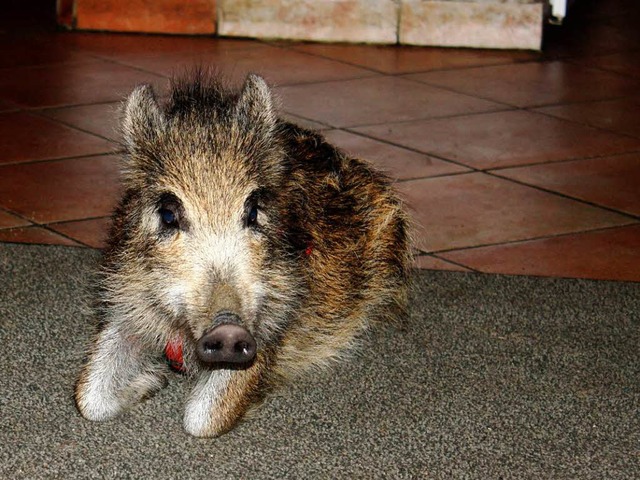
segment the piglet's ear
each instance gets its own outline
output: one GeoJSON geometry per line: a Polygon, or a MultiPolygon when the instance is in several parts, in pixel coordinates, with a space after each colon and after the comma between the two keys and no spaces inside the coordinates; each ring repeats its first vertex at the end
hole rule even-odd
{"type": "Polygon", "coordinates": [[[157,138],[161,130],[164,123],[164,117],[157,102],[154,91],[150,85],[140,85],[131,93],[125,103],[122,124],[123,139],[128,150],[134,151],[157,138]]]}
{"type": "Polygon", "coordinates": [[[271,92],[264,79],[256,74],[248,74],[236,107],[236,115],[240,124],[248,127],[253,130],[257,129],[265,132],[271,132],[275,126],[277,117],[276,115],[271,92]]]}

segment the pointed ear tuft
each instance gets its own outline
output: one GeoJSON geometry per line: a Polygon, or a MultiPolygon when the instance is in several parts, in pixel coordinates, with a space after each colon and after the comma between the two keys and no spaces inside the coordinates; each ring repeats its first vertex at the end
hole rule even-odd
{"type": "Polygon", "coordinates": [[[122,123],[122,130],[124,142],[127,149],[132,150],[144,143],[152,140],[157,137],[164,123],[164,118],[157,101],[153,88],[149,85],[140,85],[130,94],[124,105],[124,113],[122,123]]]}
{"type": "Polygon", "coordinates": [[[277,118],[274,105],[272,94],[266,82],[261,76],[254,74],[249,74],[246,79],[236,107],[236,114],[240,123],[248,126],[252,129],[259,129],[263,131],[271,132],[275,126],[277,118]]]}

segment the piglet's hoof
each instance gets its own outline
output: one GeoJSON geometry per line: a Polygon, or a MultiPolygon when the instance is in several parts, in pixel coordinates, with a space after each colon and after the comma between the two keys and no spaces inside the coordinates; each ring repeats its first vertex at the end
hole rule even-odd
{"type": "Polygon", "coordinates": [[[257,349],[256,342],[250,332],[240,325],[234,324],[221,324],[205,333],[197,342],[197,355],[202,362],[213,368],[244,369],[250,367],[255,358],[257,349]]]}

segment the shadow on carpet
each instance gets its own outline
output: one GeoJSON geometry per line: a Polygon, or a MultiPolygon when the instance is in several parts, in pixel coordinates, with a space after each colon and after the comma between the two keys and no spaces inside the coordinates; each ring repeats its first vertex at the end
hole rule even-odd
{"type": "Polygon", "coordinates": [[[442,272],[416,272],[411,318],[406,331],[387,329],[373,333],[359,355],[331,370],[281,390],[265,404],[258,415],[219,439],[203,440],[190,437],[182,431],[182,409],[188,382],[177,375],[163,391],[118,419],[101,424],[83,420],[74,407],[72,389],[93,324],[83,307],[82,294],[99,254],[85,249],[0,244],[0,405],[3,417],[0,432],[0,478],[134,478],[331,479],[354,478],[597,479],[636,479],[640,470],[640,363],[639,354],[640,284],[499,276],[442,272]]]}

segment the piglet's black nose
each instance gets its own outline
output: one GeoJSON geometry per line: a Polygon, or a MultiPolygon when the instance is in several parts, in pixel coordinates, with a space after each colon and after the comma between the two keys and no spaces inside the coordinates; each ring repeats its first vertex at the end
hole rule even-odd
{"type": "Polygon", "coordinates": [[[205,333],[197,342],[197,354],[201,361],[213,367],[230,368],[240,369],[249,367],[255,358],[256,354],[256,342],[250,332],[240,325],[228,323],[223,323],[205,333]]]}

